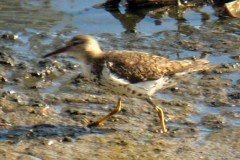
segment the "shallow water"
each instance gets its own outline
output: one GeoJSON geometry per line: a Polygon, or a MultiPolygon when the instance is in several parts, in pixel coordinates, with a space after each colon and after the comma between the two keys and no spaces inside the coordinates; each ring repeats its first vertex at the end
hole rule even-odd
{"type": "Polygon", "coordinates": [[[47,0],[35,1],[1,0],[0,5],[0,36],[1,52],[7,53],[3,58],[0,67],[1,87],[0,120],[4,123],[9,122],[12,126],[0,128],[0,159],[24,159],[28,158],[49,159],[90,159],[94,158],[99,159],[147,159],[235,159],[240,158],[240,154],[236,146],[240,144],[238,138],[240,126],[240,96],[239,50],[240,32],[239,19],[217,16],[217,10],[210,5],[206,5],[184,9],[171,6],[171,11],[161,14],[152,8],[129,11],[121,4],[118,11],[107,11],[103,8],[97,8],[91,7],[104,1],[98,0],[85,1],[75,0],[47,0]],[[89,34],[94,36],[100,43],[103,50],[139,50],[173,59],[198,58],[203,53],[208,53],[208,58],[211,64],[225,64],[220,69],[209,73],[197,74],[185,79],[173,90],[167,90],[156,94],[156,102],[164,109],[169,133],[165,137],[160,134],[157,116],[153,109],[147,103],[137,99],[125,98],[123,102],[123,111],[106,122],[105,126],[90,130],[84,126],[90,121],[98,118],[112,110],[116,100],[116,96],[100,92],[98,88],[77,75],[82,71],[77,61],[63,56],[46,60],[40,57],[61,46],[75,34],[89,34]],[[3,38],[5,34],[17,36],[17,39],[3,38]],[[44,117],[43,109],[50,106],[50,111],[44,117]],[[115,154],[108,154],[111,150],[115,154]]]}

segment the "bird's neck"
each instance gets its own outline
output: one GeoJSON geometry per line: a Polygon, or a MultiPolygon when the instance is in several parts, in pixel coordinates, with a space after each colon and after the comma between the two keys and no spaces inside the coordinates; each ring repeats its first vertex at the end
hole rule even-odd
{"type": "Polygon", "coordinates": [[[103,68],[104,54],[100,49],[99,52],[93,52],[93,53],[88,51],[86,55],[81,61],[82,62],[81,64],[82,70],[84,77],[90,79],[90,80],[94,80],[95,78],[99,78],[100,76],[99,74],[101,73],[103,68]]]}
{"type": "Polygon", "coordinates": [[[84,52],[85,52],[85,54],[86,58],[90,60],[93,59],[99,58],[103,56],[103,53],[99,46],[95,47],[97,46],[90,46],[86,48],[84,52]]]}
{"type": "Polygon", "coordinates": [[[100,59],[102,58],[104,54],[103,52],[98,45],[94,45],[88,44],[90,45],[87,45],[82,49],[80,51],[78,50],[75,52],[73,52],[72,56],[86,64],[90,63],[96,60],[96,59],[100,59]]]}
{"type": "Polygon", "coordinates": [[[103,53],[100,47],[98,46],[100,45],[94,44],[89,44],[84,48],[86,49],[82,52],[85,52],[85,55],[86,59],[91,61],[92,59],[96,59],[102,57],[103,55],[103,53]]]}

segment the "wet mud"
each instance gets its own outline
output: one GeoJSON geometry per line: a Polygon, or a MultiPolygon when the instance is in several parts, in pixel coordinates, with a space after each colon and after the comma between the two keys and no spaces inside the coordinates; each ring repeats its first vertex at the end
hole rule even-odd
{"type": "MultiPolygon", "coordinates": [[[[139,18],[139,13],[129,13],[125,10],[124,16],[128,15],[139,23],[135,27],[131,24],[127,26],[117,18],[119,13],[93,8],[92,6],[103,1],[84,2],[79,8],[74,7],[79,3],[61,0],[61,5],[54,1],[26,1],[22,2],[14,1],[1,1],[0,44],[0,159],[64,159],[167,159],[239,159],[240,133],[240,70],[239,53],[240,32],[239,19],[216,16],[216,9],[206,5],[202,5],[182,10],[182,18],[176,17],[177,13],[166,13],[165,8],[141,12],[146,18],[139,18]],[[104,126],[89,129],[86,125],[100,118],[112,110],[117,100],[117,96],[101,90],[82,76],[80,62],[63,55],[46,59],[40,58],[47,53],[61,46],[75,34],[90,34],[96,37],[99,41],[103,50],[139,50],[173,59],[181,59],[198,58],[206,54],[210,62],[217,65],[216,68],[183,78],[177,86],[157,93],[154,100],[164,111],[168,131],[166,135],[161,134],[157,113],[145,101],[133,98],[123,97],[123,110],[105,122],[104,126]],[[107,17],[105,23],[111,22],[113,17],[115,24],[109,24],[109,33],[105,30],[101,20],[97,14],[107,17]],[[159,26],[151,31],[142,25],[153,25],[159,26]],[[93,15],[91,20],[87,21],[80,17],[87,17],[91,14],[93,15]],[[87,26],[76,23],[79,19],[83,21],[87,26]],[[98,29],[90,28],[94,25],[99,24],[98,29]],[[118,29],[120,21],[123,28],[118,29]],[[116,31],[110,28],[116,25],[116,31]],[[170,30],[163,27],[169,25],[170,30]],[[208,15],[206,20],[202,15],[208,15]],[[193,14],[193,18],[188,14],[193,14]],[[135,14],[135,19],[131,16],[135,14]]],[[[171,12],[176,11],[173,5],[171,12]]]]}

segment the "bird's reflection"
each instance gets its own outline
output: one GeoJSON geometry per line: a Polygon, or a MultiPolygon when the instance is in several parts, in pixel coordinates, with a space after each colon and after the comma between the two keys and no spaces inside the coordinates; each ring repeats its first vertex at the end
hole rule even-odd
{"type": "MultiPolygon", "coordinates": [[[[185,1],[184,5],[179,6],[177,2],[179,1],[177,0],[157,0],[153,2],[154,1],[144,0],[128,0],[124,2],[121,2],[121,0],[106,0],[108,1],[101,5],[102,7],[118,20],[119,20],[122,25],[127,33],[133,33],[137,32],[136,29],[136,25],[142,21],[145,17],[146,16],[150,16],[150,17],[155,19],[155,25],[161,25],[162,21],[160,20],[166,15],[172,18],[177,20],[177,24],[180,24],[185,22],[188,20],[184,17],[184,13],[189,12],[191,11],[196,12],[201,16],[201,20],[203,23],[207,20],[210,19],[210,15],[208,13],[201,10],[204,6],[209,5],[211,5],[215,10],[217,12],[219,11],[219,7],[222,6],[219,1],[215,0],[202,0],[198,1],[194,0],[190,1],[185,1]],[[119,5],[120,3],[125,6],[125,11],[123,12],[119,9],[119,5]]],[[[221,2],[221,4],[225,4],[222,1],[221,2]]]]}

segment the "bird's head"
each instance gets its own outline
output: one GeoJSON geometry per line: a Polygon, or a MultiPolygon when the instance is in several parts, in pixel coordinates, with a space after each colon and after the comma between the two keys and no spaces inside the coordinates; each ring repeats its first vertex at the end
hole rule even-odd
{"type": "Polygon", "coordinates": [[[96,57],[100,56],[102,52],[98,43],[92,36],[88,35],[78,35],[74,37],[73,37],[65,46],[47,54],[42,57],[44,58],[62,53],[67,52],[71,55],[69,56],[71,56],[80,60],[90,58],[96,57]]]}

